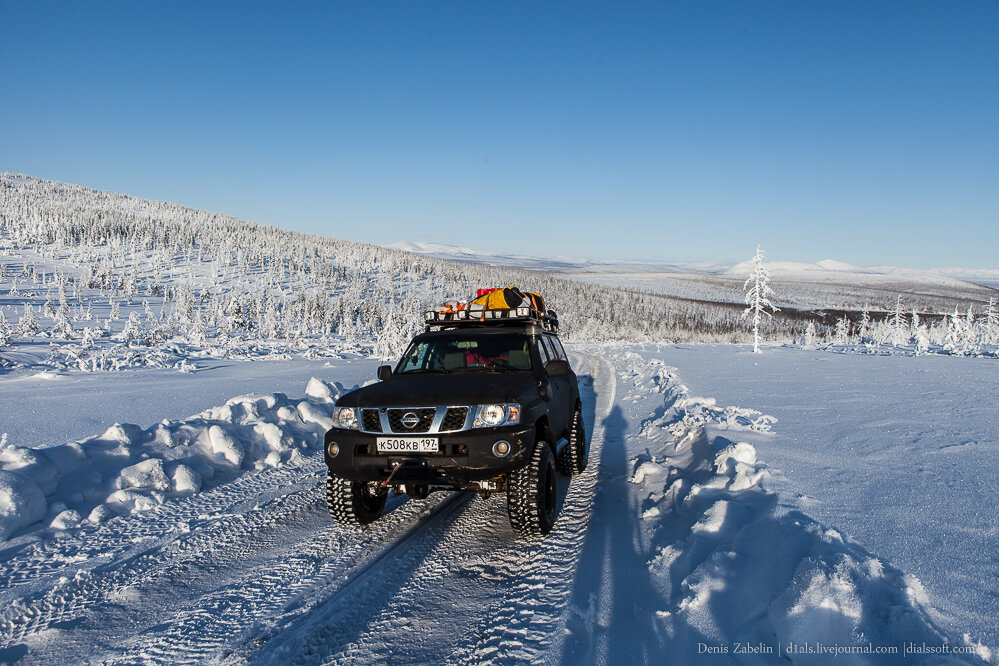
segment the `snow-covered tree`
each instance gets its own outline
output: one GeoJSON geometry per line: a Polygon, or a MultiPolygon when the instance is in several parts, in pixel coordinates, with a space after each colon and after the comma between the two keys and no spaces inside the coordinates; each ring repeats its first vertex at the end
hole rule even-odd
{"type": "Polygon", "coordinates": [[[913,333],[913,338],[915,341],[915,353],[917,357],[924,354],[930,349],[931,338],[925,326],[920,325],[913,333]]]}
{"type": "Polygon", "coordinates": [[[34,315],[33,309],[30,303],[25,303],[22,315],[18,324],[17,330],[20,335],[33,335],[40,329],[34,315]]]}
{"type": "Polygon", "coordinates": [[[900,293],[897,297],[895,306],[891,316],[891,344],[896,347],[907,344],[910,339],[909,325],[902,308],[900,293]]]}
{"type": "Polygon", "coordinates": [[[804,335],[804,346],[809,348],[814,346],[816,337],[816,329],[814,321],[809,321],[804,335]]]}
{"type": "Polygon", "coordinates": [[[952,353],[964,355],[968,353],[967,334],[965,330],[965,322],[963,317],[959,313],[958,307],[956,305],[954,312],[949,318],[946,333],[944,340],[944,348],[952,353]]]}
{"type": "Polygon", "coordinates": [[[74,330],[67,316],[63,312],[61,308],[55,312],[53,325],[51,332],[54,337],[69,340],[74,337],[74,330]]]}
{"type": "Polygon", "coordinates": [[[835,331],[835,340],[836,344],[844,345],[848,343],[849,341],[850,330],[851,326],[846,316],[844,316],[837,321],[835,331]]]}
{"type": "Polygon", "coordinates": [[[756,253],[753,259],[753,266],[749,276],[744,284],[746,290],[745,301],[748,307],[743,311],[743,318],[752,314],[754,342],[754,353],[760,353],[759,347],[761,315],[772,316],[766,309],[777,312],[778,310],[769,299],[775,295],[769,284],[770,276],[763,263],[764,254],[758,244],[756,253]]]}
{"type": "Polygon", "coordinates": [[[983,340],[984,344],[993,345],[999,344],[999,313],[995,308],[994,298],[990,298],[984,316],[984,331],[983,340]]]}
{"type": "Polygon", "coordinates": [[[2,309],[0,307],[0,347],[7,346],[13,336],[13,332],[7,321],[2,309]]]}

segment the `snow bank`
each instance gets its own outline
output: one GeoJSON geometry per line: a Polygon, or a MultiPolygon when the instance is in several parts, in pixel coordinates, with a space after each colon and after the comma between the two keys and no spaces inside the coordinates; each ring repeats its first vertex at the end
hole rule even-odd
{"type": "Polygon", "coordinates": [[[0,540],[5,540],[27,527],[49,517],[49,527],[64,530],[82,521],[101,522],[122,514],[154,510],[176,494],[192,494],[227,481],[248,470],[300,463],[302,451],[320,448],[323,435],[331,424],[333,403],[343,388],[313,377],[307,387],[308,398],[295,400],[281,393],[239,396],[182,421],[164,421],[145,429],[135,425],[115,423],[100,435],[76,442],[44,449],[7,445],[0,449],[0,540]]]}
{"type": "Polygon", "coordinates": [[[993,657],[988,649],[965,637],[949,636],[936,625],[927,609],[928,600],[919,582],[799,511],[782,512],[778,496],[767,486],[771,474],[750,442],[737,441],[742,434],[765,438],[777,419],[749,409],[716,406],[714,399],[692,397],[671,368],[657,359],[647,362],[632,354],[625,354],[623,366],[636,384],[631,400],[657,393],[665,396],[665,404],[643,420],[636,439],[646,452],[631,459],[631,480],[636,494],[650,582],[660,593],[665,607],[655,613],[662,633],[676,639],[679,660],[698,660],[698,646],[752,645],[783,651],[783,655],[763,652],[761,662],[784,656],[797,663],[910,663],[914,655],[871,655],[863,650],[886,647],[901,650],[905,643],[962,646],[970,653],[952,656],[952,661],[993,657]],[[788,648],[825,645],[837,653],[787,653],[788,648]]]}
{"type": "Polygon", "coordinates": [[[0,540],[6,540],[15,532],[24,527],[40,520],[45,516],[47,505],[46,498],[36,483],[29,478],[16,472],[0,470],[0,540]]]}

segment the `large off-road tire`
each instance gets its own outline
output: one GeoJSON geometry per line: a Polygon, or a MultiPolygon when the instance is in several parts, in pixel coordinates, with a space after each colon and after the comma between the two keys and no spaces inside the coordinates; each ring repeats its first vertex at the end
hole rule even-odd
{"type": "Polygon", "coordinates": [[[524,467],[509,474],[507,489],[507,500],[510,523],[514,530],[523,536],[532,537],[544,536],[550,532],[555,521],[557,494],[557,473],[551,448],[546,442],[538,441],[529,463],[524,467]]]}
{"type": "Polygon", "coordinates": [[[376,520],[380,515],[385,505],[387,497],[387,489],[381,488],[377,482],[352,481],[338,477],[328,472],[327,483],[327,505],[330,515],[342,525],[349,526],[363,526],[376,520]]]}
{"type": "Polygon", "coordinates": [[[557,466],[559,473],[566,476],[572,476],[583,472],[586,468],[588,455],[585,430],[581,409],[577,404],[574,411],[569,431],[568,441],[558,453],[557,466]]]}

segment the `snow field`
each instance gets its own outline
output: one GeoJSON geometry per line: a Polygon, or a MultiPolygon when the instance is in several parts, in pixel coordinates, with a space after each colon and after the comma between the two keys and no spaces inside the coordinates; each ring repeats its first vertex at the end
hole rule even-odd
{"type": "Polygon", "coordinates": [[[653,631],[669,638],[670,652],[693,660],[711,648],[727,648],[725,654],[734,655],[737,645],[763,646],[763,654],[739,656],[739,661],[771,663],[791,646],[816,645],[898,650],[895,654],[857,655],[791,655],[792,661],[806,663],[841,662],[912,663],[914,656],[902,654],[905,644],[960,645],[971,652],[970,659],[992,660],[991,650],[964,637],[946,635],[930,617],[920,583],[801,512],[774,512],[779,499],[769,485],[770,471],[751,444],[738,440],[742,432],[765,437],[777,420],[750,409],[717,407],[714,400],[692,397],[671,368],[658,359],[647,360],[623,351],[615,363],[637,387],[621,404],[649,405],[648,395],[666,399],[642,422],[643,407],[634,411],[634,418],[642,423],[628,450],[646,450],[629,460],[633,507],[642,524],[636,535],[647,555],[648,582],[656,591],[647,598],[657,604],[653,631]]]}
{"type": "MultiPolygon", "coordinates": [[[[266,393],[235,398],[187,419],[142,428],[117,424],[98,437],[76,443],[102,477],[102,493],[70,506],[64,470],[48,478],[4,469],[5,477],[30,480],[44,500],[45,523],[22,526],[0,553],[0,658],[30,662],[67,661],[82,653],[104,663],[203,663],[207,661],[283,663],[636,663],[707,660],[703,650],[729,650],[709,655],[723,663],[771,663],[783,656],[795,663],[911,663],[920,659],[899,654],[787,654],[787,647],[819,644],[841,650],[947,644],[973,651],[944,658],[951,663],[996,661],[987,648],[939,627],[921,582],[801,511],[782,511],[779,476],[757,452],[785,426],[766,413],[693,395],[670,364],[624,347],[601,345],[574,351],[591,451],[587,472],[560,483],[560,512],[553,532],[544,540],[518,541],[509,526],[504,498],[434,493],[424,501],[391,496],[384,517],[368,528],[348,531],[331,522],[321,494],[325,467],[311,434],[322,434],[340,384],[311,379],[301,400],[266,393]],[[52,505],[61,501],[82,517],[57,528],[52,505]],[[85,517],[104,506],[114,518],[95,523],[85,517]],[[211,468],[197,492],[195,475],[177,475],[182,464],[198,475],[211,468]],[[119,491],[137,494],[124,504],[107,501],[119,491]],[[749,644],[761,652],[736,653],[749,644]]],[[[50,450],[18,447],[21,458],[50,450]]]]}

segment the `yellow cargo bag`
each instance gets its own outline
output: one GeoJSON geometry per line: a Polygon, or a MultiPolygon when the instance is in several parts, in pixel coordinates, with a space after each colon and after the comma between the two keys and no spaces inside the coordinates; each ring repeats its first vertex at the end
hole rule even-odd
{"type": "Polygon", "coordinates": [[[517,286],[486,291],[469,302],[468,309],[471,313],[481,313],[486,310],[497,309],[511,309],[523,306],[529,306],[541,313],[546,312],[546,306],[543,298],[537,292],[522,292],[517,286]]]}
{"type": "Polygon", "coordinates": [[[523,293],[515,287],[511,287],[503,289],[496,289],[480,296],[472,300],[469,304],[469,311],[478,312],[485,310],[500,309],[510,309],[518,307],[524,303],[525,297],[523,293]]]}

